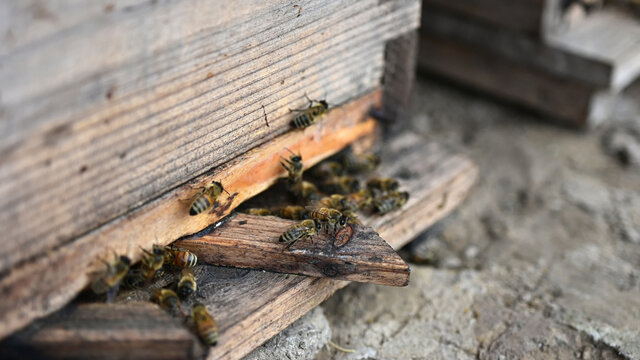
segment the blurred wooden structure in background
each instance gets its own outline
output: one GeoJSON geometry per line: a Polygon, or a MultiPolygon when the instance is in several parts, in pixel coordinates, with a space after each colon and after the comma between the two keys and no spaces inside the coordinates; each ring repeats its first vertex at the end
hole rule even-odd
{"type": "Polygon", "coordinates": [[[580,19],[569,22],[559,0],[503,0],[459,1],[423,0],[419,66],[423,69],[508,100],[575,126],[589,125],[594,108],[598,106],[596,94],[607,91],[618,92],[631,83],[640,73],[640,22],[629,13],[607,6],[596,9],[580,19]]]}

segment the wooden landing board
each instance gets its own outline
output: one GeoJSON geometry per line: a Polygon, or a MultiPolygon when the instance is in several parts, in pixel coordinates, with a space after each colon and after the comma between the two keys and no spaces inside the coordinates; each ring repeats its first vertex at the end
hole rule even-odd
{"type": "MultiPolygon", "coordinates": [[[[219,329],[219,344],[210,350],[207,359],[239,359],[295,321],[348,283],[344,281],[204,265],[198,265],[195,269],[202,297],[195,298],[205,303],[215,316],[219,329]]],[[[468,159],[438,145],[411,134],[404,134],[393,139],[382,151],[381,175],[400,178],[401,188],[411,192],[411,199],[401,210],[382,216],[375,216],[362,219],[364,223],[374,227],[382,237],[386,239],[393,248],[398,249],[433,224],[451,212],[469,193],[477,177],[477,168],[468,159]]],[[[159,287],[172,286],[176,274],[168,274],[159,283],[155,283],[148,289],[122,292],[118,298],[122,302],[148,300],[150,292],[159,287]]],[[[38,321],[22,332],[26,332],[33,327],[39,327],[42,321],[38,321]]],[[[187,312],[191,305],[189,301],[182,305],[187,312]]]]}
{"type": "Polygon", "coordinates": [[[169,191],[286,132],[292,116],[287,109],[306,106],[305,93],[314,99],[325,98],[330,104],[339,105],[362,96],[378,87],[383,74],[385,42],[419,26],[419,0],[377,1],[301,1],[294,4],[278,0],[237,2],[131,0],[126,3],[82,0],[67,5],[56,2],[31,6],[24,2],[0,3],[0,13],[5,14],[0,49],[0,225],[4,230],[4,250],[0,255],[0,273],[6,274],[13,266],[39,258],[154,200],[169,191]],[[270,125],[264,120],[263,105],[270,125]]]}
{"type": "Polygon", "coordinates": [[[335,153],[357,139],[372,133],[376,126],[375,121],[365,117],[370,108],[380,106],[380,91],[379,90],[331,111],[317,124],[302,131],[291,131],[232,160],[190,183],[167,192],[163,196],[112,222],[43,256],[21,264],[0,276],[0,291],[4,297],[0,305],[0,339],[35,319],[57,310],[68,302],[91,281],[90,273],[104,269],[100,259],[112,259],[112,253],[125,254],[135,260],[139,259],[143,248],[151,248],[154,243],[166,245],[183,236],[198,232],[230,213],[238,204],[264,190],[285,174],[280,164],[280,156],[290,156],[289,149],[302,154],[305,166],[310,166],[335,153]],[[223,194],[215,211],[197,216],[188,216],[189,200],[203,186],[214,180],[220,181],[231,195],[223,194]]]}
{"type": "Polygon", "coordinates": [[[39,327],[32,327],[16,336],[8,338],[1,346],[2,359],[45,359],[54,358],[77,359],[102,359],[106,358],[121,359],[184,359],[197,358],[203,355],[204,349],[196,339],[194,334],[179,321],[155,305],[147,302],[130,302],[125,304],[103,304],[99,303],[72,305],[41,322],[39,327]]]}
{"type": "Polygon", "coordinates": [[[243,214],[238,214],[206,236],[175,242],[176,246],[189,250],[198,255],[199,262],[214,265],[229,266],[311,276],[395,286],[406,286],[409,281],[409,267],[399,256],[372,228],[358,225],[349,225],[354,231],[349,241],[343,247],[335,247],[333,243],[333,235],[322,232],[311,239],[301,239],[287,249],[285,244],[278,242],[278,238],[288,227],[299,222],[279,218],[272,216],[254,216],[243,214]]]}
{"type": "Polygon", "coordinates": [[[616,92],[628,85],[640,75],[640,22],[633,15],[606,7],[591,14],[582,21],[566,29],[551,32],[547,38],[550,45],[586,58],[592,58],[607,64],[614,70],[608,85],[616,92]]]}
{"type": "Polygon", "coordinates": [[[514,60],[509,59],[491,51],[449,37],[423,32],[420,38],[420,53],[417,64],[421,69],[451,78],[455,81],[516,103],[535,111],[546,115],[572,126],[584,126],[587,122],[592,97],[597,88],[584,82],[552,74],[514,60]]]}

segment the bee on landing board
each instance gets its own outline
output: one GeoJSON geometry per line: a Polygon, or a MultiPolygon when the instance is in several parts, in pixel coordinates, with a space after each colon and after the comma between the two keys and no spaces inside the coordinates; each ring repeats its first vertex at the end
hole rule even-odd
{"type": "Polygon", "coordinates": [[[395,191],[398,189],[399,185],[398,181],[392,178],[372,178],[367,181],[367,189],[371,190],[375,190],[384,192],[395,191]]]}
{"type": "Polygon", "coordinates": [[[346,195],[347,200],[357,209],[365,209],[369,208],[372,203],[374,199],[373,194],[370,190],[364,189],[357,192],[346,195]]]}
{"type": "Polygon", "coordinates": [[[291,112],[301,112],[291,122],[291,126],[297,129],[303,129],[312,125],[320,118],[327,113],[329,105],[325,100],[321,100],[317,101],[309,99],[305,93],[305,96],[309,102],[308,108],[304,109],[290,109],[291,112]]]}
{"type": "Polygon", "coordinates": [[[178,248],[171,246],[166,248],[164,263],[170,265],[186,268],[194,267],[197,263],[197,256],[193,253],[187,250],[178,248]]]}
{"type": "Polygon", "coordinates": [[[212,346],[216,345],[218,340],[218,332],[217,325],[215,321],[207,309],[203,304],[195,303],[192,309],[192,318],[196,328],[198,334],[205,344],[212,346]]]}
{"type": "Polygon", "coordinates": [[[409,192],[393,192],[393,193],[383,196],[375,200],[373,205],[376,211],[381,214],[387,213],[394,210],[401,208],[408,201],[409,197],[409,192]]]}
{"type": "Polygon", "coordinates": [[[303,206],[289,205],[284,207],[279,210],[279,216],[286,219],[299,220],[303,220],[308,219],[308,212],[303,206]]]}
{"type": "Polygon", "coordinates": [[[353,210],[357,208],[355,203],[354,203],[346,196],[339,194],[334,194],[328,197],[324,197],[318,201],[315,205],[318,207],[332,208],[341,211],[349,209],[349,210],[353,210]]]}
{"type": "Polygon", "coordinates": [[[314,220],[308,219],[301,222],[290,227],[280,236],[279,241],[287,244],[286,248],[288,248],[301,238],[306,237],[310,238],[317,234],[318,226],[314,220]]]}
{"type": "Polygon", "coordinates": [[[106,293],[108,303],[113,301],[118,292],[121,282],[129,270],[131,263],[129,258],[123,255],[119,257],[114,254],[115,260],[111,263],[105,262],[107,268],[97,279],[92,285],[92,290],[98,295],[106,293]]]}
{"type": "Polygon", "coordinates": [[[272,211],[268,209],[264,208],[250,208],[245,211],[246,214],[258,216],[267,216],[274,215],[272,211]]]}
{"type": "Polygon", "coordinates": [[[212,181],[209,185],[202,187],[199,193],[195,195],[194,199],[191,203],[189,210],[189,215],[194,216],[198,215],[211,209],[217,199],[223,191],[228,193],[224,188],[221,183],[216,181],[212,181]]]}
{"type": "Polygon", "coordinates": [[[350,153],[344,156],[342,160],[343,166],[346,171],[350,173],[356,173],[367,172],[372,171],[376,169],[380,163],[380,159],[377,155],[373,154],[363,154],[357,155],[350,153]]]}
{"type": "Polygon", "coordinates": [[[360,190],[360,185],[359,181],[355,178],[347,176],[336,176],[329,178],[321,184],[321,189],[327,193],[338,194],[347,194],[355,192],[360,190]]]}
{"type": "Polygon", "coordinates": [[[291,192],[300,200],[305,201],[314,201],[320,199],[321,195],[317,188],[313,183],[304,180],[299,183],[294,185],[290,188],[291,192]]]}
{"type": "Polygon", "coordinates": [[[166,252],[166,247],[154,244],[151,252],[143,249],[144,255],[141,261],[140,272],[144,279],[147,283],[151,282],[155,277],[157,273],[162,267],[164,263],[166,252]]]}
{"type": "Polygon", "coordinates": [[[195,277],[193,270],[189,268],[186,268],[181,271],[181,276],[177,288],[177,292],[178,296],[182,299],[186,299],[194,293],[195,293],[197,289],[197,285],[195,277]]]}
{"type": "Polygon", "coordinates": [[[177,294],[173,291],[169,289],[157,289],[153,294],[150,299],[153,302],[159,305],[161,308],[169,310],[172,312],[178,311],[180,314],[184,315],[181,307],[180,300],[177,294]]]}
{"type": "Polygon", "coordinates": [[[309,210],[309,217],[315,220],[319,224],[325,224],[325,231],[328,232],[328,228],[333,225],[333,231],[335,232],[338,226],[343,227],[347,224],[347,218],[339,211],[335,209],[327,208],[321,208],[307,207],[307,210],[309,210]]]}

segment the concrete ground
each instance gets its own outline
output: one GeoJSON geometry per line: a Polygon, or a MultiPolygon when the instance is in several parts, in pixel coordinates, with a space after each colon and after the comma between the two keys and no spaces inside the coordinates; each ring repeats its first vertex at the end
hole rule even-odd
{"type": "Polygon", "coordinates": [[[587,132],[563,128],[542,121],[534,115],[440,83],[422,79],[416,86],[411,119],[414,129],[426,138],[435,139],[470,156],[480,167],[479,182],[467,201],[454,213],[404,248],[400,253],[412,264],[411,283],[405,289],[353,283],[249,355],[247,359],[640,359],[640,117],[626,111],[619,119],[612,119],[602,128],[587,132]]]}

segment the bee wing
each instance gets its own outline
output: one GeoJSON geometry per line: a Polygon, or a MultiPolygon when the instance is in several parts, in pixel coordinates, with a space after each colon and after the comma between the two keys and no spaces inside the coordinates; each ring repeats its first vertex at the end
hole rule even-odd
{"type": "Polygon", "coordinates": [[[121,281],[119,281],[111,288],[110,288],[106,294],[106,303],[113,303],[119,291],[121,281]]]}

